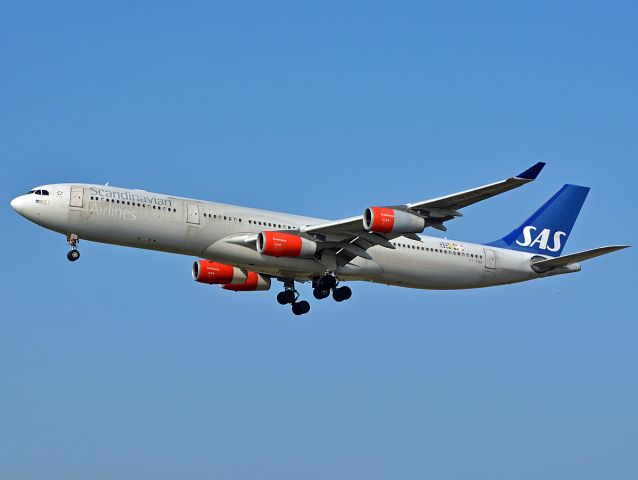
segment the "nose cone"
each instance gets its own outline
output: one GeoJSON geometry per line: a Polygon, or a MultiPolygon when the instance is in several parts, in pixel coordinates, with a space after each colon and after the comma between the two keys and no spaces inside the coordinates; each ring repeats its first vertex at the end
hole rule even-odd
{"type": "Polygon", "coordinates": [[[23,214],[24,210],[24,203],[25,201],[24,196],[20,196],[15,198],[10,202],[11,207],[18,212],[18,213],[23,214]]]}

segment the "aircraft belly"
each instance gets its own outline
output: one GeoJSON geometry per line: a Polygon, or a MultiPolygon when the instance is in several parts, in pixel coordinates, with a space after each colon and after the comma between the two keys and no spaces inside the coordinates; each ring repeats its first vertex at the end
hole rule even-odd
{"type": "Polygon", "coordinates": [[[439,257],[439,254],[429,254],[395,251],[379,252],[379,261],[384,273],[374,280],[375,282],[421,289],[456,289],[477,288],[481,287],[484,273],[482,265],[470,262],[469,259],[453,257],[439,257]]]}

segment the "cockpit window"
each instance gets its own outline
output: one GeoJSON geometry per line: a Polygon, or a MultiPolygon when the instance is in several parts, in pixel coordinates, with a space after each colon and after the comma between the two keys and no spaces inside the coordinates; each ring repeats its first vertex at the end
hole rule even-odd
{"type": "Polygon", "coordinates": [[[41,190],[36,190],[35,193],[37,195],[41,195],[41,190]]]}
{"type": "Polygon", "coordinates": [[[35,193],[35,190],[31,190],[26,193],[29,194],[35,193]]]}
{"type": "Polygon", "coordinates": [[[49,191],[47,190],[42,190],[42,195],[46,195],[47,196],[49,195],[49,191]]]}

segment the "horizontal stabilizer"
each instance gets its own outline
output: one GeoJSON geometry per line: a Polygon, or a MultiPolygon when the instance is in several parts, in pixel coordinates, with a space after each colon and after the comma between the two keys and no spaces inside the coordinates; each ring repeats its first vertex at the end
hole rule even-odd
{"type": "Polygon", "coordinates": [[[617,245],[613,246],[607,246],[563,256],[555,258],[532,260],[531,266],[536,272],[540,273],[548,271],[554,268],[562,267],[610,253],[629,247],[629,245],[617,245]]]}

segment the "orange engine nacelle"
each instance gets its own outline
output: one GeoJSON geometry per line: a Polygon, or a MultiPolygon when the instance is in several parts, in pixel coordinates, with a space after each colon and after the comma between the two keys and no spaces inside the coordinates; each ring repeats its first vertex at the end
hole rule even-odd
{"type": "Polygon", "coordinates": [[[271,282],[270,278],[256,272],[248,271],[246,281],[240,284],[227,284],[222,286],[223,289],[234,291],[259,291],[270,290],[271,282]]]}
{"type": "Polygon", "coordinates": [[[212,284],[220,284],[225,290],[242,291],[257,291],[268,290],[271,285],[270,278],[254,272],[241,270],[242,269],[221,263],[207,260],[199,260],[193,263],[192,274],[194,280],[201,283],[212,284]]]}
{"type": "Polygon", "coordinates": [[[363,220],[363,225],[366,230],[370,232],[383,233],[419,233],[423,231],[425,227],[425,219],[417,215],[404,211],[386,207],[369,207],[364,211],[363,220]]]}
{"type": "Polygon", "coordinates": [[[241,284],[245,282],[247,278],[247,274],[239,268],[216,262],[205,260],[199,260],[193,263],[192,274],[194,280],[201,283],[212,284],[241,284]]]}
{"type": "Polygon", "coordinates": [[[270,231],[259,232],[257,239],[256,246],[259,253],[265,255],[279,257],[305,257],[315,255],[317,248],[317,244],[313,241],[293,234],[270,231]]]}

